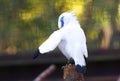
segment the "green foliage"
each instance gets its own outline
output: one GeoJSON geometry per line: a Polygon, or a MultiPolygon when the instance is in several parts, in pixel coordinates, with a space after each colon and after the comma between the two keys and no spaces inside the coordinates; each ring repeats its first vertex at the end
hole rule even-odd
{"type": "MultiPolygon", "coordinates": [[[[101,43],[103,35],[104,35],[103,30],[104,32],[104,26],[105,28],[107,23],[108,24],[114,29],[113,24],[114,26],[116,25],[117,30],[120,31],[120,23],[119,25],[120,17],[120,7],[119,1],[117,2],[110,0],[64,0],[18,0],[0,0],[0,46],[0,50],[1,52],[16,53],[17,51],[21,51],[32,50],[36,49],[53,31],[58,29],[57,25],[57,21],[60,14],[65,11],[74,10],[72,9],[76,10],[76,15],[77,15],[82,27],[85,31],[87,38],[88,49],[89,48],[100,48],[101,43]],[[115,20],[116,18],[116,22],[115,20]]],[[[117,48],[119,48],[120,46],[119,42],[117,42],[117,48]]],[[[112,43],[115,45],[116,45],[116,43],[112,43]]]]}

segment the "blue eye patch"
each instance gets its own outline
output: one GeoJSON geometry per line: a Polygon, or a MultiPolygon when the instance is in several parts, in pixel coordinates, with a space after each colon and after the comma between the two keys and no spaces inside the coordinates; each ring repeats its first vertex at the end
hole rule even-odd
{"type": "Polygon", "coordinates": [[[60,21],[61,23],[61,27],[65,26],[64,25],[64,17],[65,16],[61,17],[60,21]]]}

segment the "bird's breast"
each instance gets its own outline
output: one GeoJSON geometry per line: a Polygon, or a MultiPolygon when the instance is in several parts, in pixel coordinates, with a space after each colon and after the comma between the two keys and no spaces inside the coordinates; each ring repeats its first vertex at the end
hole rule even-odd
{"type": "Polygon", "coordinates": [[[68,59],[72,58],[70,56],[69,49],[68,51],[67,47],[68,49],[66,41],[61,41],[59,45],[58,46],[60,50],[67,59],[68,59]]]}

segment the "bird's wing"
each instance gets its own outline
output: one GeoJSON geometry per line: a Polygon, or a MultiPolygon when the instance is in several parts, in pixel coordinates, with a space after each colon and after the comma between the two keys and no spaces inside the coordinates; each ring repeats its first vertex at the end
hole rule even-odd
{"type": "Polygon", "coordinates": [[[82,49],[83,55],[87,58],[88,57],[88,53],[86,44],[84,45],[83,45],[82,49]]]}
{"type": "Polygon", "coordinates": [[[44,54],[45,53],[49,52],[55,49],[60,42],[62,38],[62,36],[60,32],[59,31],[58,29],[57,31],[53,32],[49,37],[39,48],[40,53],[44,54]]]}
{"type": "Polygon", "coordinates": [[[86,42],[86,37],[84,32],[81,28],[80,38],[81,36],[80,40],[81,38],[81,43],[82,49],[81,47],[82,51],[82,53],[87,59],[88,55],[88,54],[86,42]]]}

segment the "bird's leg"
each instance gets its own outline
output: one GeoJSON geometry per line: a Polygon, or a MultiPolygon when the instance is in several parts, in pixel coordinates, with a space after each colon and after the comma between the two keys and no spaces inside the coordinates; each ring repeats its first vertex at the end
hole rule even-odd
{"type": "Polygon", "coordinates": [[[74,60],[71,58],[67,61],[67,64],[75,64],[74,60]]]}
{"type": "Polygon", "coordinates": [[[63,66],[62,67],[63,70],[66,66],[71,65],[67,60],[67,64],[63,66]]]}
{"type": "Polygon", "coordinates": [[[67,62],[65,66],[62,66],[62,70],[63,69],[67,66],[72,64],[76,64],[75,63],[74,61],[71,57],[67,62]]]}

